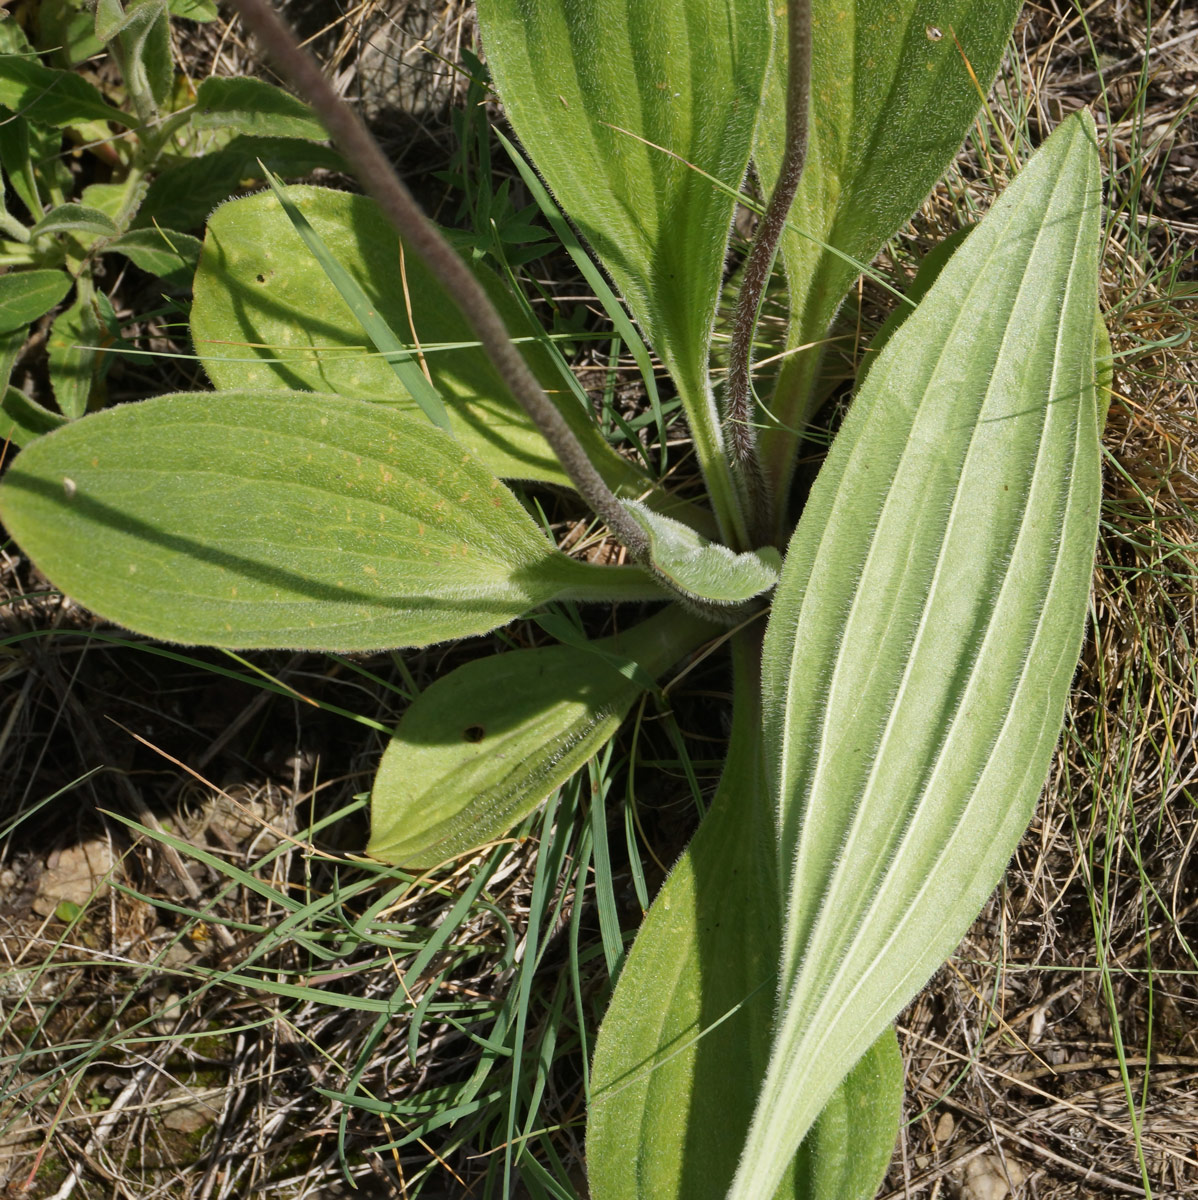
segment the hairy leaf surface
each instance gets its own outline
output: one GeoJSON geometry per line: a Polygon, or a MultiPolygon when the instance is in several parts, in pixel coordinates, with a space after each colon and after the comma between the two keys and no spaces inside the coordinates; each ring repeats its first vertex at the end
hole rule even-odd
{"type": "MultiPolygon", "coordinates": [[[[632,948],[600,1030],[592,1074],[592,1098],[587,1141],[589,1182],[594,1200],[722,1200],[733,1177],[768,1058],[783,909],[777,878],[772,803],[767,786],[752,658],[758,646],[739,645],[736,711],[725,772],[709,812],[654,902],[632,948]]],[[[871,1200],[893,1152],[901,1108],[902,1068],[893,1031],[886,1031],[833,1097],[774,1195],[780,1200],[871,1200]]]]}
{"type": "MultiPolygon", "coordinates": [[[[808,156],[781,250],[789,287],[791,314],[786,348],[819,345],[841,301],[863,265],[869,263],[930,192],[960,146],[982,102],[975,79],[986,89],[993,79],[1023,0],[813,0],[814,29],[808,156]]],[[[762,179],[772,184],[779,171],[784,140],[784,99],[788,65],[784,38],[778,37],[754,153],[762,179]]],[[[810,396],[821,350],[813,348],[787,359],[772,408],[782,425],[801,432],[812,413],[810,396]]],[[[783,427],[763,433],[763,454],[781,495],[793,469],[796,436],[783,427]]]]}
{"type": "Polygon", "coordinates": [[[734,605],[748,600],[772,588],[777,580],[781,561],[777,551],[770,546],[761,550],[736,553],[721,544],[712,542],[678,520],[653,512],[639,502],[627,501],[624,506],[648,535],[651,563],[663,578],[684,595],[721,605],[734,605]]]}
{"type": "Polygon", "coordinates": [[[727,518],[737,507],[708,383],[708,351],[735,201],[698,172],[705,171],[733,190],[740,188],[747,164],[770,51],[771,19],[767,0],[666,0],[650,4],[629,4],[619,0],[481,0],[479,18],[490,67],[508,117],[537,168],[599,258],[677,384],[718,513],[727,518]]]}
{"type": "Polygon", "coordinates": [[[599,568],[569,559],[554,549],[508,490],[447,435],[423,421],[363,402],[306,393],[245,392],[167,396],[106,411],[41,437],[21,452],[0,486],[0,515],[13,535],[54,584],[101,616],[148,635],[174,641],[228,646],[364,649],[426,644],[485,632],[554,597],[660,597],[661,591],[637,568],[599,568]]]}
{"type": "MultiPolygon", "coordinates": [[[[205,369],[218,388],[306,388],[391,404],[404,411],[416,411],[415,403],[384,358],[370,349],[365,331],[307,248],[273,194],[261,193],[223,205],[210,219],[195,283],[191,330],[205,369]]],[[[459,441],[497,475],[571,486],[569,479],[537,429],[508,391],[445,289],[413,253],[401,257],[400,239],[370,198],[321,188],[293,187],[287,191],[342,268],[361,286],[393,333],[407,345],[423,348],[423,363],[449,411],[450,427],[459,441]]],[[[640,493],[648,481],[605,443],[592,418],[573,397],[564,397],[560,409],[609,484],[640,493]]],[[[514,336],[528,338],[524,354],[547,390],[561,389],[561,379],[543,348],[535,344],[534,329],[493,272],[475,268],[514,336]]]]}
{"type": "Polygon", "coordinates": [[[789,901],[782,953],[780,1004],[770,1065],[734,1191],[738,1200],[770,1194],[798,1142],[844,1074],[956,944],[999,879],[1043,786],[1080,647],[1094,553],[1100,492],[1094,325],[1101,186],[1093,123],[1084,113],[1069,120],[1050,138],[946,265],[917,311],[901,325],[875,363],[823,468],[790,546],[765,642],[763,686],[768,765],[777,802],[780,867],[789,901]]]}
{"type": "Polygon", "coordinates": [[[382,759],[373,787],[369,854],[384,861],[411,867],[432,867],[505,834],[611,739],[642,689],[627,671],[618,670],[607,656],[627,657],[654,678],[719,629],[674,606],[623,634],[598,641],[590,648],[562,645],[515,651],[470,661],[435,682],[408,707],[382,759]]]}

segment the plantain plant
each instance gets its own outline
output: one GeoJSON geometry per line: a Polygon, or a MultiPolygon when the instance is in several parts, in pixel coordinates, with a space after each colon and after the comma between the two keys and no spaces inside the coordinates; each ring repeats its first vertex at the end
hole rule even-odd
{"type": "Polygon", "coordinates": [[[362,650],[418,646],[485,633],[557,600],[661,602],[662,610],[616,637],[591,642],[552,614],[537,618],[562,644],[479,658],[439,679],[411,704],[382,760],[373,792],[372,855],[406,867],[433,868],[507,832],[612,738],[634,701],[704,643],[726,645],[734,695],[726,769],[696,836],[667,878],[623,964],[594,1052],[587,1145],[589,1185],[595,1200],[873,1196],[892,1154],[901,1108],[901,1068],[892,1020],[960,939],[1000,877],[1043,786],[1080,649],[1098,521],[1105,334],[1096,308],[1101,186],[1094,128],[1085,112],[1069,118],[1044,142],[977,226],[932,256],[869,352],[848,413],[807,496],[794,487],[799,447],[829,388],[820,348],[853,281],[933,188],[974,120],[1020,9],[1014,0],[702,0],[477,0],[482,41],[528,188],[601,297],[638,362],[656,354],[689,427],[706,499],[681,501],[651,472],[614,452],[525,298],[479,259],[479,236],[456,239],[427,222],[368,137],[260,0],[236,5],[324,124],[372,196],[281,186],[224,205],[210,218],[195,280],[192,336],[216,391],[165,396],[92,415],[30,442],[0,484],[0,514],[18,543],[54,584],[103,617],[159,639],[224,646],[362,650]],[[621,566],[568,558],[547,537],[503,479],[571,488],[627,553],[621,566]],[[749,172],[767,199],[723,314],[730,227],[749,172]],[[783,339],[763,354],[762,295],[778,274],[789,314],[783,339]],[[770,376],[753,356],[782,362],[770,376]]]}

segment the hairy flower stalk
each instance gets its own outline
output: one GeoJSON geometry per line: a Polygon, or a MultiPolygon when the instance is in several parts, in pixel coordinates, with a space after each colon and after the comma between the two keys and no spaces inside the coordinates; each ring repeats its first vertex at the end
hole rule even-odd
{"type": "Polygon", "coordinates": [[[580,494],[617,537],[635,561],[644,561],[648,554],[648,537],[603,481],[565,421],[532,374],[511,340],[501,317],[474,276],[420,208],[358,116],[334,91],[316,64],[265,0],[230,0],[233,6],[292,85],[312,106],[363,185],[401,236],[438,278],[452,296],[509,389],[547,441],[580,494]]]}
{"type": "Polygon", "coordinates": [[[756,545],[771,541],[773,526],[769,490],[758,452],[751,375],[753,341],[763,294],[770,275],[785,222],[796,195],[807,153],[811,51],[811,0],[790,0],[787,7],[788,76],[786,106],[786,136],[782,165],[774,191],[760,221],[747,260],[734,316],[726,404],[729,443],[745,489],[751,530],[756,545]]]}

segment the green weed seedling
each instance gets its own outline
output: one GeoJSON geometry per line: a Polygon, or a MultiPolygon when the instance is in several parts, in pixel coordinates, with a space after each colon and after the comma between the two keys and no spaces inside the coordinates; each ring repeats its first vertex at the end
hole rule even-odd
{"type": "MultiPolygon", "coordinates": [[[[1098,521],[1105,334],[1096,311],[1102,185],[1093,124],[1085,112],[1063,121],[954,252],[935,255],[869,365],[795,525],[790,504],[800,443],[825,391],[818,348],[855,278],[935,186],[976,116],[1021,6],[1011,0],[665,0],[478,0],[481,39],[530,190],[610,311],[619,338],[647,365],[651,347],[688,422],[707,503],[681,502],[653,475],[614,452],[523,297],[484,263],[478,229],[454,246],[419,213],[370,140],[260,0],[237,5],[358,172],[372,198],[281,186],[221,206],[209,221],[196,275],[192,333],[215,392],[164,396],[92,415],[29,442],[0,485],[0,513],[17,542],[53,583],[101,616],[160,639],[220,646],[360,650],[418,646],[485,633],[558,601],[661,601],[662,611],[617,637],[590,643],[562,619],[543,618],[562,644],[483,657],[450,673],[413,701],[385,754],[373,793],[372,855],[395,864],[429,868],[505,834],[610,741],[624,716],[687,655],[718,638],[727,643],[735,701],[724,777],[692,843],[672,869],[620,971],[589,1076],[588,1176],[595,1200],[873,1196],[894,1149],[903,1081],[892,1020],[955,946],[1000,878],[1047,776],[1082,638],[1098,521]],[[594,566],[558,551],[502,479],[571,487],[627,552],[624,566],[594,566]],[[768,200],[740,275],[724,379],[713,383],[713,343],[734,211],[750,166],[768,200]],[[790,312],[773,379],[753,370],[763,290],[777,266],[790,312]]],[[[544,1182],[544,1168],[509,1138],[508,1165],[544,1182]]]]}
{"type": "Polygon", "coordinates": [[[160,279],[169,292],[189,289],[202,243],[189,231],[200,228],[211,210],[246,181],[263,178],[260,161],[286,174],[306,174],[316,166],[337,167],[343,160],[323,144],[324,130],[306,105],[268,83],[252,79],[205,79],[196,90],[173,68],[169,27],[171,18],[210,22],[218,14],[213,0],[42,0],[27,17],[29,32],[11,16],[0,19],[0,176],[12,195],[12,208],[0,194],[0,361],[0,440],[21,445],[103,404],[104,381],[114,350],[129,353],[114,304],[98,282],[96,269],[103,256],[118,255],[160,279]],[[49,376],[56,408],[49,408],[9,385],[14,365],[30,338],[32,325],[57,309],[48,334],[49,376]],[[116,97],[104,93],[79,72],[82,64],[108,53],[125,87],[116,97]],[[86,148],[105,181],[79,186],[64,151],[86,148]]]}

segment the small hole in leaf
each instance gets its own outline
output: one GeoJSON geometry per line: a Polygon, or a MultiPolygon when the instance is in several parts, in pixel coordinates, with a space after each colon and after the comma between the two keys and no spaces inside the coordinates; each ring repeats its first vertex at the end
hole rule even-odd
{"type": "Polygon", "coordinates": [[[485,730],[483,726],[476,724],[467,727],[463,732],[463,736],[468,742],[475,743],[482,741],[485,735],[485,730]]]}

